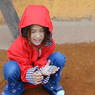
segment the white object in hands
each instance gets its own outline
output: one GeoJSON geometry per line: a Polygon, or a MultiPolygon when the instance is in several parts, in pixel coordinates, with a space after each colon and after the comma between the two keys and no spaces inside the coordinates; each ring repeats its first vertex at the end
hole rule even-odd
{"type": "Polygon", "coordinates": [[[59,69],[59,67],[52,65],[50,65],[51,61],[49,59],[48,62],[45,67],[40,68],[41,71],[43,75],[50,75],[56,73],[59,69]]]}

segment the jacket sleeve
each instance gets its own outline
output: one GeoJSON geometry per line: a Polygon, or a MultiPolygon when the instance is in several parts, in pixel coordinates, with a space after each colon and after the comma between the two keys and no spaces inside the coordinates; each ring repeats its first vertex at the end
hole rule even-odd
{"type": "Polygon", "coordinates": [[[51,45],[46,45],[42,50],[43,53],[42,54],[41,58],[39,59],[35,62],[35,66],[38,66],[40,68],[44,67],[47,63],[47,60],[50,55],[54,52],[55,46],[55,42],[53,40],[51,45]]]}
{"type": "Polygon", "coordinates": [[[26,77],[26,73],[29,68],[32,68],[32,65],[30,65],[30,61],[27,55],[27,52],[25,52],[23,44],[23,39],[22,42],[20,38],[17,38],[12,44],[8,50],[8,58],[11,60],[15,60],[18,64],[20,66],[21,74],[21,78],[23,82],[27,82],[26,77]]]}

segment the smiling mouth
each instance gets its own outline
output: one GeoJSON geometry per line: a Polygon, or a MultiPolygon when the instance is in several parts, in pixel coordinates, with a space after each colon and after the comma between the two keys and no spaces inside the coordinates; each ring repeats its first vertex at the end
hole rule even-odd
{"type": "Polygon", "coordinates": [[[36,40],[34,39],[35,42],[41,42],[41,40],[36,40]]]}

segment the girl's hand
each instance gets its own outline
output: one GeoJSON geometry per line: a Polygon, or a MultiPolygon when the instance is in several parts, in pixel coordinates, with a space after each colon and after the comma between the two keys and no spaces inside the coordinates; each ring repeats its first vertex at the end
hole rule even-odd
{"type": "Polygon", "coordinates": [[[38,66],[37,66],[33,68],[31,68],[29,69],[26,74],[26,80],[30,81],[28,82],[33,84],[36,85],[42,83],[42,81],[44,78],[39,69],[38,70],[38,66]]]}
{"type": "Polygon", "coordinates": [[[42,81],[44,78],[40,71],[39,70],[35,71],[32,75],[32,79],[31,77],[32,80],[36,85],[42,83],[42,81]]]}
{"type": "Polygon", "coordinates": [[[51,66],[48,71],[49,73],[50,71],[51,75],[56,73],[59,69],[59,67],[55,66],[51,66]]]}
{"type": "Polygon", "coordinates": [[[56,73],[59,69],[59,67],[52,65],[50,65],[51,61],[49,59],[48,62],[46,66],[40,69],[42,74],[45,76],[50,75],[56,73]]]}

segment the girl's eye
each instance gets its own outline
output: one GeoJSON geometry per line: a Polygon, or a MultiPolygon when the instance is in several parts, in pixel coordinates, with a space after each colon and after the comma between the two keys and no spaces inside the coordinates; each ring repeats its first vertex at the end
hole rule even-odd
{"type": "Polygon", "coordinates": [[[33,33],[40,32],[41,33],[45,31],[43,30],[37,30],[31,29],[32,34],[33,33]]]}

